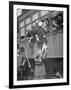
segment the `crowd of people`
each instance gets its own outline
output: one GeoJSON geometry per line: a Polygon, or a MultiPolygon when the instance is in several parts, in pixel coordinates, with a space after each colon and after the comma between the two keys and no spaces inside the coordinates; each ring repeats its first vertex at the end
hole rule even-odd
{"type": "MultiPolygon", "coordinates": [[[[20,64],[18,68],[17,69],[17,80],[24,80],[22,79],[27,80],[28,78],[29,75],[30,77],[30,73],[32,75],[34,67],[33,65],[33,68],[30,61],[25,54],[25,51],[23,47],[22,46],[21,58],[22,56],[21,60],[22,59],[20,64]]],[[[34,63],[33,64],[34,66],[35,61],[33,60],[34,63]]]]}
{"type": "MultiPolygon", "coordinates": [[[[25,49],[22,46],[20,54],[22,58],[21,58],[21,62],[18,68],[17,68],[17,80],[33,80],[35,76],[35,78],[38,78],[39,79],[39,78],[45,78],[45,77],[47,78],[50,78],[50,76],[46,75],[50,73],[48,72],[47,64],[48,62],[47,61],[48,61],[46,56],[47,56],[48,47],[46,47],[46,45],[44,43],[42,47],[42,50],[41,50],[42,53],[39,52],[35,54],[35,57],[34,58],[28,58],[27,55],[25,54],[25,49]],[[43,63],[41,65],[36,65],[36,62],[39,61],[40,63],[43,63]],[[46,76],[48,76],[48,77],[46,77],[46,76]],[[42,76],[45,76],[45,77],[42,76]],[[46,60],[44,61],[44,60],[46,60]]],[[[53,69],[57,70],[55,68],[52,69],[52,75],[51,78],[61,78],[63,76],[60,74],[59,70],[56,71],[54,74],[53,69]],[[53,76],[53,74],[55,75],[53,76]]],[[[49,68],[49,71],[51,72],[49,68]]],[[[52,67],[52,66],[51,66],[52,67]]],[[[57,66],[58,67],[58,66],[57,66]]]]}
{"type": "Polygon", "coordinates": [[[31,77],[34,73],[35,61],[39,60],[37,61],[41,62],[42,58],[45,57],[47,46],[46,48],[45,43],[42,48],[41,53],[40,52],[36,53],[34,58],[33,59],[33,60],[27,58],[27,56],[25,54],[25,49],[22,47],[20,51],[20,52],[22,59],[21,57],[21,61],[20,65],[17,70],[17,74],[18,78],[16,79],[20,80],[21,78],[21,80],[25,79],[29,79],[28,78],[31,74],[31,77]]]}

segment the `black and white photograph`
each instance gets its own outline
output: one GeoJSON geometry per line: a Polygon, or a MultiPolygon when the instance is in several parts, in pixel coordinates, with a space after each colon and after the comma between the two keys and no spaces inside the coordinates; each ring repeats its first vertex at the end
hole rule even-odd
{"type": "Polygon", "coordinates": [[[50,85],[51,84],[55,84],[66,83],[68,82],[68,78],[67,71],[68,70],[67,65],[68,60],[67,57],[67,33],[68,29],[67,22],[68,22],[67,17],[67,10],[68,6],[64,6],[66,5],[60,7],[59,5],[54,6],[52,3],[52,5],[48,4],[43,5],[41,4],[35,4],[31,5],[31,3],[27,4],[23,3],[17,3],[17,5],[13,3],[13,26],[11,30],[13,29],[13,62],[11,61],[13,63],[12,68],[13,66],[13,85],[15,86],[20,85],[24,86],[29,85],[40,85],[40,83],[43,87],[43,84],[47,84],[46,86],[50,85]]]}
{"type": "Polygon", "coordinates": [[[21,9],[17,9],[17,14],[21,13],[21,15],[17,17],[18,28],[17,33],[17,80],[27,80],[44,79],[50,79],[63,78],[63,11],[59,11],[43,10],[35,10],[21,9]]]}

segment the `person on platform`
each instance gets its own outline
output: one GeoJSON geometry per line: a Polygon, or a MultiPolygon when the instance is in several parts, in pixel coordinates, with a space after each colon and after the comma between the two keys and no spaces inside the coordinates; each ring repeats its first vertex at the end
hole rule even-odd
{"type": "Polygon", "coordinates": [[[25,54],[25,50],[22,46],[21,51],[21,58],[22,56],[21,60],[22,58],[21,62],[21,66],[20,64],[21,68],[21,77],[22,81],[24,78],[25,80],[28,79],[28,76],[31,69],[31,65],[26,55],[25,54]]]}

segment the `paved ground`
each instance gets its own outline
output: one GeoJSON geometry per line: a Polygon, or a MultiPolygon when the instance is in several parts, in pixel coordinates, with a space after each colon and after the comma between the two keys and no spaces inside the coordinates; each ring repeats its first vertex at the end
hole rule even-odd
{"type": "Polygon", "coordinates": [[[46,75],[45,67],[44,64],[40,64],[35,66],[34,75],[34,79],[43,79],[46,75]]]}
{"type": "Polygon", "coordinates": [[[57,73],[57,77],[55,73],[47,73],[45,69],[45,67],[43,63],[39,64],[36,64],[35,67],[34,72],[33,69],[31,74],[29,71],[29,74],[21,77],[24,77],[21,79],[17,79],[20,80],[31,80],[44,79],[52,79],[61,78],[61,74],[60,76],[58,72],[57,73]]]}

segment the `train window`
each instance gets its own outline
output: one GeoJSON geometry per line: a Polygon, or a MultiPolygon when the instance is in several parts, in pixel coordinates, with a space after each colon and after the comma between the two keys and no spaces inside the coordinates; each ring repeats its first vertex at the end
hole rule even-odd
{"type": "Polygon", "coordinates": [[[40,12],[41,16],[43,16],[47,14],[49,12],[47,10],[43,10],[41,11],[40,12]]]}
{"type": "Polygon", "coordinates": [[[32,19],[33,22],[35,20],[38,19],[39,15],[38,11],[37,13],[33,14],[32,19]]]}
{"type": "Polygon", "coordinates": [[[26,18],[26,24],[29,24],[31,22],[30,18],[26,18]]]}
{"type": "Polygon", "coordinates": [[[25,28],[24,26],[21,30],[21,36],[25,36],[25,28]]]}
{"type": "Polygon", "coordinates": [[[19,25],[20,28],[24,26],[24,21],[22,21],[19,25]]]}
{"type": "Polygon", "coordinates": [[[26,30],[31,30],[32,29],[31,24],[30,24],[26,26],[26,30]]]}

